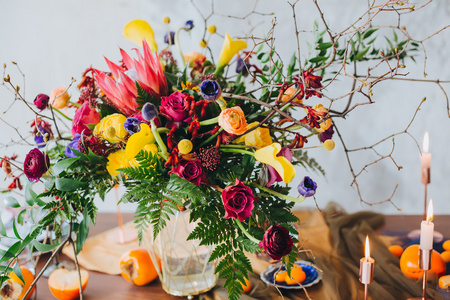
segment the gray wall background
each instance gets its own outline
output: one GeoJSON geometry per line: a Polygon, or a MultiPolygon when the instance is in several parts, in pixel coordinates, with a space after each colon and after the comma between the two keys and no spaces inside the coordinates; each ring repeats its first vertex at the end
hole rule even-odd
{"type": "MultiPolygon", "coordinates": [[[[22,0],[18,1],[0,0],[0,62],[8,64],[8,71],[15,83],[23,87],[21,76],[10,62],[18,62],[22,71],[26,76],[26,97],[31,102],[38,93],[50,93],[53,88],[69,84],[72,77],[80,80],[83,71],[90,65],[100,69],[106,69],[103,55],[116,62],[119,58],[119,47],[128,50],[136,46],[121,36],[124,25],[132,19],[145,19],[153,26],[160,49],[163,48],[162,38],[168,27],[162,23],[162,18],[168,15],[171,19],[170,29],[176,29],[189,19],[193,19],[196,27],[190,35],[182,34],[183,51],[200,50],[198,44],[202,34],[203,20],[190,1],[98,0],[61,1],[57,0],[41,1],[22,0]]],[[[411,135],[415,137],[421,146],[424,132],[428,130],[430,135],[430,151],[432,155],[431,184],[428,189],[438,214],[450,214],[449,153],[450,142],[448,130],[450,123],[446,110],[446,101],[442,92],[436,84],[399,81],[387,81],[377,85],[374,90],[374,105],[358,107],[346,120],[335,119],[349,148],[368,146],[391,134],[404,130],[423,96],[428,98],[410,129],[411,135]]],[[[391,161],[386,160],[371,167],[359,179],[364,198],[369,202],[377,202],[388,198],[398,183],[398,189],[393,200],[404,214],[423,214],[423,185],[421,185],[419,151],[414,142],[409,136],[403,135],[395,139],[396,145],[393,157],[403,168],[400,172],[391,161]]],[[[276,48],[286,63],[296,48],[291,6],[285,1],[261,0],[256,3],[255,11],[263,13],[274,13],[273,17],[255,14],[244,20],[227,18],[220,15],[245,16],[255,5],[255,1],[214,1],[215,14],[208,23],[217,25],[219,33],[223,34],[227,31],[233,36],[244,36],[252,33],[256,36],[263,36],[271,27],[271,19],[275,17],[278,24],[275,29],[276,48]]],[[[388,214],[399,212],[389,203],[370,207],[360,203],[356,192],[350,185],[352,180],[341,144],[335,138],[337,145],[332,153],[321,149],[309,150],[309,154],[317,159],[327,173],[326,177],[299,169],[292,186],[297,186],[303,175],[309,175],[317,181],[319,186],[316,198],[319,206],[324,207],[330,201],[338,202],[346,210],[350,212],[367,209],[388,214]]],[[[450,7],[448,1],[435,1],[421,11],[402,17],[403,23],[415,38],[423,39],[449,23],[450,7]]],[[[344,0],[323,0],[319,2],[330,25],[336,31],[342,30],[366,10],[366,1],[344,0]]],[[[450,80],[450,72],[448,56],[448,43],[450,31],[445,31],[425,43],[428,57],[427,66],[428,79],[450,80]]],[[[25,133],[33,117],[22,104],[16,103],[10,106],[14,96],[4,87],[0,87],[1,118],[25,133]]],[[[300,1],[296,11],[300,29],[305,31],[302,35],[302,52],[307,53],[306,41],[312,41],[312,25],[319,17],[311,1],[300,1]]],[[[10,140],[19,140],[14,130],[2,122],[0,132],[1,156],[19,153],[22,161],[30,148],[12,146],[10,140]]],[[[417,64],[407,60],[405,70],[410,73],[412,78],[423,78],[423,53],[417,57],[417,64]]],[[[375,159],[373,152],[367,151],[352,155],[353,166],[358,170],[375,159]]],[[[326,91],[329,96],[334,97],[347,93],[351,85],[350,80],[343,80],[326,91]]],[[[112,193],[104,204],[99,201],[100,211],[116,211],[114,197],[112,193]]],[[[376,24],[396,24],[396,13],[387,13],[377,19],[376,24]]],[[[211,39],[211,47],[217,57],[223,40],[216,36],[211,39]]],[[[195,1],[206,16],[211,10],[210,1],[195,1]]],[[[393,144],[389,141],[376,149],[384,154],[388,154],[393,144]]],[[[315,207],[313,200],[308,199],[299,207],[315,207]]],[[[133,212],[133,206],[127,205],[121,208],[133,212]]],[[[8,183],[1,181],[0,188],[5,189],[8,183]]],[[[444,84],[445,91],[450,92],[450,84],[444,84]]],[[[77,97],[76,89],[72,89],[72,96],[77,97]]],[[[318,144],[315,139],[311,139],[310,145],[318,144]]]]}

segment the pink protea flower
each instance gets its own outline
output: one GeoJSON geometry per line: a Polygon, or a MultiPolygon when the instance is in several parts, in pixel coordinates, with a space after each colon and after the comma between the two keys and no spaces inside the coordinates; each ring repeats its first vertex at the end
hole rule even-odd
{"type": "Polygon", "coordinates": [[[151,95],[157,98],[167,95],[168,91],[167,83],[163,72],[162,67],[157,55],[153,56],[147,43],[144,39],[143,44],[143,57],[137,48],[135,49],[138,59],[131,58],[125,51],[121,49],[122,58],[127,70],[110,61],[106,57],[105,59],[111,71],[112,76],[109,76],[105,73],[95,69],[95,78],[101,89],[110,100],[114,106],[127,116],[137,113],[138,104],[136,101],[137,94],[136,80],[142,88],[151,95]]]}

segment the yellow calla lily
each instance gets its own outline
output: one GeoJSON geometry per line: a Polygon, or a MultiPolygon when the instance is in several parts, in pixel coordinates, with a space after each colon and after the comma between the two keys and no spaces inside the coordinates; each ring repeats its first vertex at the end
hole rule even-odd
{"type": "Polygon", "coordinates": [[[120,172],[116,170],[118,169],[127,167],[131,166],[130,165],[129,161],[126,155],[126,151],[122,149],[119,150],[108,155],[107,160],[108,158],[108,162],[106,167],[109,174],[115,177],[117,177],[120,172]]]}
{"type": "Polygon", "coordinates": [[[101,119],[99,123],[95,127],[93,133],[94,135],[98,135],[112,143],[117,143],[123,140],[127,134],[127,133],[124,127],[124,122],[125,124],[127,118],[124,115],[116,113],[116,114],[109,115],[101,119]]]}
{"type": "Polygon", "coordinates": [[[133,159],[140,151],[145,145],[155,143],[155,139],[153,134],[149,126],[145,123],[141,123],[141,130],[138,132],[130,136],[127,142],[126,149],[126,155],[129,160],[133,159]]]}
{"type": "Polygon", "coordinates": [[[226,33],[226,35],[222,48],[219,58],[217,66],[217,69],[223,69],[239,51],[246,48],[247,47],[247,43],[245,41],[241,40],[234,40],[230,37],[228,33],[226,33]]]}
{"type": "Polygon", "coordinates": [[[285,183],[290,183],[295,176],[295,169],[292,163],[291,163],[283,156],[277,156],[282,147],[279,143],[274,143],[270,145],[255,151],[254,155],[255,159],[261,162],[269,165],[273,167],[278,173],[281,177],[285,183]]]}
{"type": "Polygon", "coordinates": [[[128,23],[124,28],[123,35],[129,40],[141,46],[142,46],[142,41],[145,39],[153,52],[157,50],[157,45],[154,37],[154,33],[152,28],[146,21],[142,20],[133,20],[128,23]]]}

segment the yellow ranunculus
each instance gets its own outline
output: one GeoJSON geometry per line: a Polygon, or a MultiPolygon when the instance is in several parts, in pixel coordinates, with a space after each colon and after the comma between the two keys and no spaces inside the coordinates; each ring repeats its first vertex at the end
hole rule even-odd
{"type": "MultiPolygon", "coordinates": [[[[147,144],[140,150],[139,151],[143,150],[149,152],[150,152],[154,155],[156,155],[158,152],[158,148],[156,144],[147,144]]],[[[135,167],[139,167],[140,165],[136,160],[135,158],[134,158],[129,161],[129,162],[131,166],[135,167]]]]}
{"type": "MultiPolygon", "coordinates": [[[[248,133],[244,136],[245,145],[250,146],[254,146],[258,148],[262,148],[272,144],[272,139],[270,135],[270,131],[268,128],[264,128],[258,127],[258,128],[248,133]]],[[[254,122],[250,124],[249,124],[247,128],[247,130],[252,128],[259,124],[259,122],[254,122]]]]}
{"type": "Polygon", "coordinates": [[[141,123],[141,130],[138,132],[130,136],[127,142],[126,149],[126,154],[128,159],[130,160],[134,158],[140,151],[145,145],[155,143],[155,139],[153,134],[149,126],[145,123],[141,123]]]}
{"type": "MultiPolygon", "coordinates": [[[[320,129],[318,129],[319,132],[323,132],[327,130],[332,125],[332,121],[331,118],[328,118],[328,119],[320,123],[320,129]]],[[[313,109],[319,112],[327,113],[326,114],[327,117],[328,115],[328,111],[322,104],[318,104],[314,106],[313,109]]]]}
{"type": "Polygon", "coordinates": [[[123,35],[129,40],[141,46],[142,46],[142,40],[146,40],[152,51],[157,51],[157,45],[154,37],[154,33],[152,28],[146,21],[142,20],[133,20],[128,23],[124,28],[123,35]]]}
{"type": "Polygon", "coordinates": [[[107,167],[106,167],[109,174],[115,177],[119,176],[120,171],[116,171],[121,168],[129,167],[130,165],[128,158],[127,158],[125,150],[121,149],[108,155],[107,159],[108,159],[107,167]]]}
{"type": "Polygon", "coordinates": [[[124,115],[116,113],[116,114],[109,115],[101,119],[99,123],[95,127],[93,133],[94,135],[98,135],[111,143],[117,143],[124,139],[127,133],[124,127],[124,122],[125,124],[127,118],[124,115]]]}
{"type": "Polygon", "coordinates": [[[278,173],[281,177],[285,183],[290,183],[295,176],[295,169],[292,163],[287,160],[284,156],[277,156],[277,155],[281,149],[281,145],[278,143],[274,143],[270,145],[255,151],[254,155],[255,159],[261,162],[269,165],[273,167],[278,173]]]}
{"type": "Polygon", "coordinates": [[[224,68],[239,51],[244,49],[247,47],[247,43],[245,41],[241,40],[235,40],[231,39],[231,38],[227,32],[226,35],[222,48],[219,58],[217,66],[217,69],[221,69],[224,68]]]}

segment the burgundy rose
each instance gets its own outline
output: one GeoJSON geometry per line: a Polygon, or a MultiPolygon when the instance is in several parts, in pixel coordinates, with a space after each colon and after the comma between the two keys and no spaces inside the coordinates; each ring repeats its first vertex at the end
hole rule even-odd
{"type": "Polygon", "coordinates": [[[48,170],[50,163],[49,157],[38,149],[34,148],[27,154],[24,163],[24,172],[28,179],[32,182],[37,182],[46,171],[48,170]]]}
{"type": "Polygon", "coordinates": [[[292,250],[293,242],[291,238],[287,229],[276,224],[269,227],[264,234],[263,239],[259,244],[259,248],[264,248],[265,252],[274,260],[280,260],[284,256],[289,254],[292,250]]]}
{"type": "Polygon", "coordinates": [[[236,178],[235,185],[227,186],[222,192],[222,200],[224,204],[225,212],[224,218],[229,218],[240,219],[238,220],[243,221],[252,215],[252,210],[254,207],[254,195],[252,189],[244,185],[240,180],[236,178]]]}
{"type": "Polygon", "coordinates": [[[34,103],[38,109],[42,110],[41,111],[46,108],[47,108],[49,100],[49,96],[45,94],[38,94],[34,100],[34,103]]]}
{"type": "Polygon", "coordinates": [[[188,117],[188,111],[186,105],[186,95],[178,91],[173,93],[167,97],[161,97],[161,101],[160,112],[165,116],[171,120],[175,122],[180,122],[188,117]]]}
{"type": "MultiPolygon", "coordinates": [[[[268,165],[266,165],[268,169],[268,181],[266,185],[266,187],[270,187],[273,183],[283,181],[283,180],[279,174],[272,166],[268,165]]],[[[292,159],[293,155],[289,148],[283,146],[277,154],[277,156],[283,156],[290,162],[292,162],[292,159]]]]}
{"type": "Polygon", "coordinates": [[[90,135],[93,131],[86,125],[91,124],[95,124],[99,123],[100,119],[100,115],[95,109],[91,109],[88,102],[85,102],[76,112],[73,120],[72,127],[72,135],[74,138],[76,133],[87,135],[90,135]]]}
{"type": "Polygon", "coordinates": [[[192,160],[181,159],[177,165],[172,167],[172,170],[168,174],[175,174],[181,178],[191,182],[198,186],[202,181],[205,182],[204,176],[207,174],[202,171],[201,163],[198,159],[192,160]]]}

